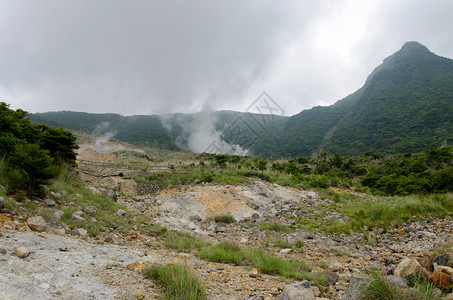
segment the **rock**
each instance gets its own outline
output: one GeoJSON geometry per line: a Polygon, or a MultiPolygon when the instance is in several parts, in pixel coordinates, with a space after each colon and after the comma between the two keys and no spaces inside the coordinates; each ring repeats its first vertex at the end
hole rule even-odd
{"type": "Polygon", "coordinates": [[[55,228],[57,229],[53,229],[53,232],[58,235],[64,235],[66,232],[64,228],[55,228]]]}
{"type": "Polygon", "coordinates": [[[390,284],[398,286],[405,289],[409,288],[407,280],[405,278],[399,277],[392,275],[391,275],[387,277],[387,278],[390,284]]]}
{"type": "Polygon", "coordinates": [[[312,286],[311,288],[315,297],[320,297],[321,293],[320,289],[316,286],[312,286]]]}
{"type": "Polygon", "coordinates": [[[91,215],[92,216],[96,215],[97,211],[96,207],[93,205],[89,205],[87,206],[82,210],[85,212],[91,215]]]}
{"type": "Polygon", "coordinates": [[[116,214],[119,216],[124,217],[126,215],[126,211],[122,209],[119,209],[116,214]]]}
{"type": "Polygon", "coordinates": [[[44,219],[40,216],[35,216],[27,219],[28,226],[34,231],[42,232],[47,230],[47,224],[44,219]]]}
{"type": "Polygon", "coordinates": [[[360,300],[362,299],[362,295],[361,291],[367,287],[371,280],[369,276],[364,275],[360,274],[353,274],[350,279],[348,289],[344,295],[343,294],[342,300],[360,300]]]}
{"type": "Polygon", "coordinates": [[[437,266],[436,262],[434,265],[434,272],[443,272],[449,275],[452,274],[453,274],[453,268],[446,266],[437,266]]]}
{"type": "Polygon", "coordinates": [[[128,270],[139,272],[141,272],[146,266],[144,262],[142,261],[137,261],[133,263],[127,265],[126,268],[128,270]]]}
{"type": "Polygon", "coordinates": [[[77,228],[71,231],[72,236],[73,235],[82,236],[87,236],[87,231],[85,229],[81,228],[77,228]]]}
{"type": "Polygon", "coordinates": [[[438,271],[429,276],[429,280],[438,287],[446,290],[450,289],[452,282],[450,275],[440,271],[438,271]]]}
{"type": "Polygon", "coordinates": [[[28,256],[29,254],[29,250],[25,247],[20,247],[15,249],[15,254],[20,258],[24,258],[28,256]]]}
{"type": "Polygon", "coordinates": [[[115,190],[113,189],[108,189],[104,191],[103,190],[103,194],[107,197],[110,198],[116,202],[118,198],[118,196],[115,190]]]}
{"type": "Polygon", "coordinates": [[[119,265],[114,261],[108,261],[106,264],[105,268],[107,269],[111,269],[116,266],[119,265]]]}
{"type": "Polygon", "coordinates": [[[425,279],[429,277],[429,273],[426,269],[422,267],[416,259],[414,259],[404,258],[398,265],[394,272],[394,275],[399,277],[408,278],[412,276],[424,278],[425,279]]]}
{"type": "Polygon", "coordinates": [[[52,207],[56,205],[56,202],[54,200],[50,199],[46,199],[45,201],[45,205],[48,206],[52,207]]]}
{"type": "Polygon", "coordinates": [[[6,188],[2,185],[0,185],[0,191],[3,191],[1,192],[6,193],[6,188]]]}
{"type": "Polygon", "coordinates": [[[280,253],[285,254],[286,254],[292,251],[292,249],[291,248],[288,248],[280,250],[280,253]]]}
{"type": "Polygon", "coordinates": [[[4,200],[4,197],[0,197],[0,205],[3,201],[4,203],[5,198],[4,200]]]}
{"type": "Polygon", "coordinates": [[[416,258],[420,265],[426,269],[427,270],[431,272],[433,271],[433,255],[427,254],[428,255],[423,255],[423,257],[416,257],[416,258]]]}
{"type": "Polygon", "coordinates": [[[87,220],[82,217],[83,213],[83,211],[79,210],[80,211],[76,211],[72,214],[72,218],[73,218],[79,221],[83,221],[83,222],[87,220]]]}
{"type": "Polygon", "coordinates": [[[453,300],[453,293],[449,294],[449,295],[445,297],[445,300],[453,300]]]}
{"type": "Polygon", "coordinates": [[[7,254],[5,253],[7,253],[5,249],[1,248],[0,249],[0,254],[5,255],[7,254]]]}
{"type": "Polygon", "coordinates": [[[192,222],[188,224],[189,229],[194,230],[197,228],[194,222],[192,222]]]}
{"type": "Polygon", "coordinates": [[[58,210],[54,212],[53,216],[58,219],[62,219],[60,218],[64,215],[64,211],[58,210]]]}
{"type": "Polygon", "coordinates": [[[247,298],[244,299],[246,300],[264,300],[266,299],[264,295],[255,295],[251,296],[247,298]]]}
{"type": "Polygon", "coordinates": [[[452,252],[448,252],[437,256],[433,259],[433,263],[436,263],[440,266],[446,266],[453,267],[453,254],[452,252]]]}
{"type": "Polygon", "coordinates": [[[289,285],[285,285],[285,286],[281,295],[280,299],[283,300],[314,300],[315,298],[309,282],[305,280],[301,282],[289,285]]]}
{"type": "Polygon", "coordinates": [[[322,274],[324,275],[326,279],[328,284],[330,285],[334,285],[339,279],[339,276],[336,274],[332,272],[327,272],[322,274]]]}

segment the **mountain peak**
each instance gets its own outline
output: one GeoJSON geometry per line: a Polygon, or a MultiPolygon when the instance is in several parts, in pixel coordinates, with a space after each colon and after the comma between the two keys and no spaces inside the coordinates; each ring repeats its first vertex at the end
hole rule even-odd
{"type": "Polygon", "coordinates": [[[406,42],[402,47],[400,51],[419,51],[430,52],[427,47],[415,41],[408,41],[410,42],[406,42]]]}

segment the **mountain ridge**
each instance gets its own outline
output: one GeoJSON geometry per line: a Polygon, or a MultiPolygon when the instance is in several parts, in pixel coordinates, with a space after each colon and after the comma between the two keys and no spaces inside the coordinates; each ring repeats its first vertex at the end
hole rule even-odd
{"type": "Polygon", "coordinates": [[[412,41],[404,44],[401,49],[383,60],[368,76],[363,86],[353,93],[329,106],[316,106],[289,117],[270,115],[261,116],[233,111],[204,112],[196,114],[174,114],[125,117],[117,114],[94,114],[82,113],[83,126],[69,122],[68,115],[72,112],[56,112],[29,115],[32,121],[48,123],[70,129],[95,129],[94,119],[102,122],[110,120],[113,130],[118,130],[117,138],[133,143],[144,142],[175,149],[192,150],[190,146],[193,135],[194,126],[207,127],[206,136],[213,135],[228,143],[235,143],[250,150],[250,154],[268,157],[286,157],[307,156],[324,151],[345,155],[356,155],[368,151],[377,151],[390,154],[425,151],[430,147],[437,147],[452,143],[453,139],[453,72],[453,60],[435,55],[424,45],[412,41]],[[230,124],[240,118],[250,130],[248,138],[254,141],[252,145],[247,145],[245,141],[232,141],[225,132],[230,124]],[[262,117],[268,127],[264,128],[256,121],[262,117]],[[201,123],[199,116],[209,119],[211,123],[201,123]]]}

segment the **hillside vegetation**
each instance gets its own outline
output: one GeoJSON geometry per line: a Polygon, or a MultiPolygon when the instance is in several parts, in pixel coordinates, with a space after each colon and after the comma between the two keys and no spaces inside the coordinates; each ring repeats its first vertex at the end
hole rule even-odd
{"type": "Polygon", "coordinates": [[[204,112],[193,114],[176,114],[126,117],[114,114],[94,114],[71,112],[54,112],[29,115],[33,123],[43,123],[68,129],[89,132],[96,132],[101,124],[108,124],[108,129],[116,134],[117,138],[131,143],[149,145],[169,149],[190,150],[189,141],[193,135],[199,133],[208,137],[219,131],[223,140],[249,150],[251,155],[263,157],[289,157],[308,156],[326,151],[343,155],[359,155],[367,151],[372,151],[388,154],[401,154],[422,152],[429,148],[451,145],[453,140],[453,60],[435,55],[424,46],[416,42],[408,42],[397,52],[389,57],[369,75],[364,86],[354,93],[332,105],[324,107],[318,106],[290,117],[271,115],[260,115],[230,111],[204,112]],[[237,132],[243,132],[238,137],[237,132]]]}
{"type": "Polygon", "coordinates": [[[8,104],[0,101],[0,184],[4,187],[8,193],[23,192],[30,194],[34,194],[39,193],[43,184],[47,183],[49,179],[55,178],[61,172],[63,165],[74,165],[77,154],[73,151],[78,148],[76,144],[76,138],[71,132],[61,129],[52,128],[46,125],[33,125],[27,117],[27,112],[20,109],[16,110],[11,110],[8,104]]]}

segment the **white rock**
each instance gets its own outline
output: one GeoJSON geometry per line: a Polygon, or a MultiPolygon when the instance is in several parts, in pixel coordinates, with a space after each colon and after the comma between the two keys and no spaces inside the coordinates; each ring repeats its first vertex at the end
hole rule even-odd
{"type": "Polygon", "coordinates": [[[191,230],[195,230],[197,228],[194,222],[192,222],[188,224],[188,226],[191,230]]]}
{"type": "Polygon", "coordinates": [[[28,226],[34,231],[42,232],[47,230],[47,224],[44,219],[40,216],[35,216],[27,219],[28,226]]]}

